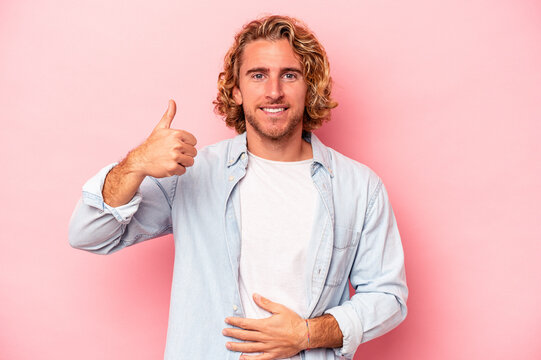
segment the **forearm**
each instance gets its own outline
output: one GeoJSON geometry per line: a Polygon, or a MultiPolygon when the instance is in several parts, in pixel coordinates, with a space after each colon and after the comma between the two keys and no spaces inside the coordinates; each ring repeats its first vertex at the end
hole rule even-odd
{"type": "Polygon", "coordinates": [[[102,210],[98,207],[97,200],[91,200],[95,202],[95,206],[88,205],[83,198],[77,205],[73,213],[69,226],[69,242],[72,247],[83,250],[99,254],[107,254],[115,251],[125,246],[125,242],[120,240],[125,233],[125,225],[115,217],[119,215],[124,216],[118,212],[116,216],[108,210],[102,210]]]}
{"type": "Polygon", "coordinates": [[[308,319],[309,345],[306,347],[313,348],[337,348],[342,347],[343,335],[335,318],[331,314],[326,314],[319,317],[311,319],[308,319]]]}
{"type": "Polygon", "coordinates": [[[69,233],[70,243],[73,247],[103,254],[112,252],[124,247],[169,233],[172,229],[171,220],[171,203],[178,178],[172,176],[185,174],[187,166],[192,166],[197,152],[195,148],[196,140],[193,135],[185,131],[170,128],[176,109],[174,101],[170,100],[167,111],[149,137],[139,146],[130,152],[123,161],[115,166],[108,166],[84,185],[82,197],[72,216],[69,233]]]}
{"type": "Polygon", "coordinates": [[[197,152],[195,146],[197,141],[194,136],[186,131],[171,129],[170,126],[176,111],[176,104],[170,99],[167,111],[149,137],[139,146],[131,151],[124,160],[111,170],[106,179],[103,188],[102,195],[105,203],[114,208],[129,203],[147,175],[156,178],[163,178],[175,175],[183,175],[186,171],[186,167],[192,166],[197,152]]]}
{"type": "Polygon", "coordinates": [[[104,180],[116,164],[112,164],[103,168],[94,176],[85,183],[82,190],[82,196],[75,209],[72,215],[69,226],[69,240],[71,245],[76,248],[102,254],[109,253],[115,250],[124,243],[121,238],[129,233],[125,228],[139,207],[142,197],[137,195],[130,203],[120,207],[114,208],[105,203],[102,196],[104,180]]]}
{"type": "Polygon", "coordinates": [[[124,160],[117,165],[108,173],[103,186],[102,194],[104,202],[111,207],[116,207],[127,204],[134,196],[145,177],[145,175],[135,167],[135,166],[132,154],[131,152],[124,160]]]}
{"type": "Polygon", "coordinates": [[[127,204],[117,207],[112,207],[104,202],[102,196],[104,180],[114,166],[110,165],[102,169],[83,186],[82,197],[76,207],[70,220],[69,233],[70,244],[76,248],[102,254],[110,253],[130,245],[169,233],[171,229],[171,197],[177,185],[178,177],[170,177],[162,179],[156,179],[152,177],[146,177],[137,190],[137,192],[127,204]]]}

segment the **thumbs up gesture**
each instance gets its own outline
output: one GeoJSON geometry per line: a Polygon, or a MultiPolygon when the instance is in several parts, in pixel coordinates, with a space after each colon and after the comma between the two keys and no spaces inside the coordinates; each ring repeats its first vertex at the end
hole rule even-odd
{"type": "Polygon", "coordinates": [[[172,129],[171,124],[176,113],[176,105],[173,100],[169,100],[168,107],[165,113],[148,138],[128,155],[128,160],[131,164],[131,168],[135,170],[139,175],[160,178],[175,175],[181,175],[186,172],[186,168],[192,166],[197,152],[194,146],[196,145],[196,138],[188,132],[183,130],[172,129]]]}

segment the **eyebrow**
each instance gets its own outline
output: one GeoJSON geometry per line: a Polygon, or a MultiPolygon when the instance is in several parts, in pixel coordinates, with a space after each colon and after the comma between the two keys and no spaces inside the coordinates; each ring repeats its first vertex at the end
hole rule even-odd
{"type": "MultiPolygon", "coordinates": [[[[258,72],[264,73],[268,73],[270,72],[269,68],[261,67],[255,67],[257,68],[253,68],[246,71],[245,75],[248,75],[254,73],[260,73],[258,72]]],[[[292,67],[288,67],[280,69],[280,73],[290,72],[294,72],[299,74],[302,75],[302,71],[298,68],[292,67]]]]}

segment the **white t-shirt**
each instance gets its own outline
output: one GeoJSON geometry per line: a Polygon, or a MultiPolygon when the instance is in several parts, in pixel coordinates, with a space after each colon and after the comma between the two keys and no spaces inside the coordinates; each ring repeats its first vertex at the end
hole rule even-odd
{"type": "Polygon", "coordinates": [[[253,300],[252,293],[257,293],[272,301],[285,305],[303,317],[307,317],[308,293],[304,271],[306,264],[307,252],[319,194],[312,181],[310,171],[312,160],[285,162],[267,160],[248,153],[248,163],[246,175],[240,182],[241,246],[239,281],[241,299],[246,318],[265,318],[271,316],[268,312],[258,307],[253,300]]]}

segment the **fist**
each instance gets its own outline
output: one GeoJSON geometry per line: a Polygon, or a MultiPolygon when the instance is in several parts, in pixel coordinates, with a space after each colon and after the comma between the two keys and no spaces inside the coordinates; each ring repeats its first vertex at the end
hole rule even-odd
{"type": "Polygon", "coordinates": [[[159,178],[175,175],[181,175],[186,172],[186,168],[192,166],[197,152],[195,148],[196,142],[196,138],[188,132],[183,130],[172,129],[171,124],[176,113],[176,105],[173,100],[169,100],[168,107],[165,113],[148,138],[138,147],[131,152],[128,156],[132,168],[141,175],[159,178]]]}

